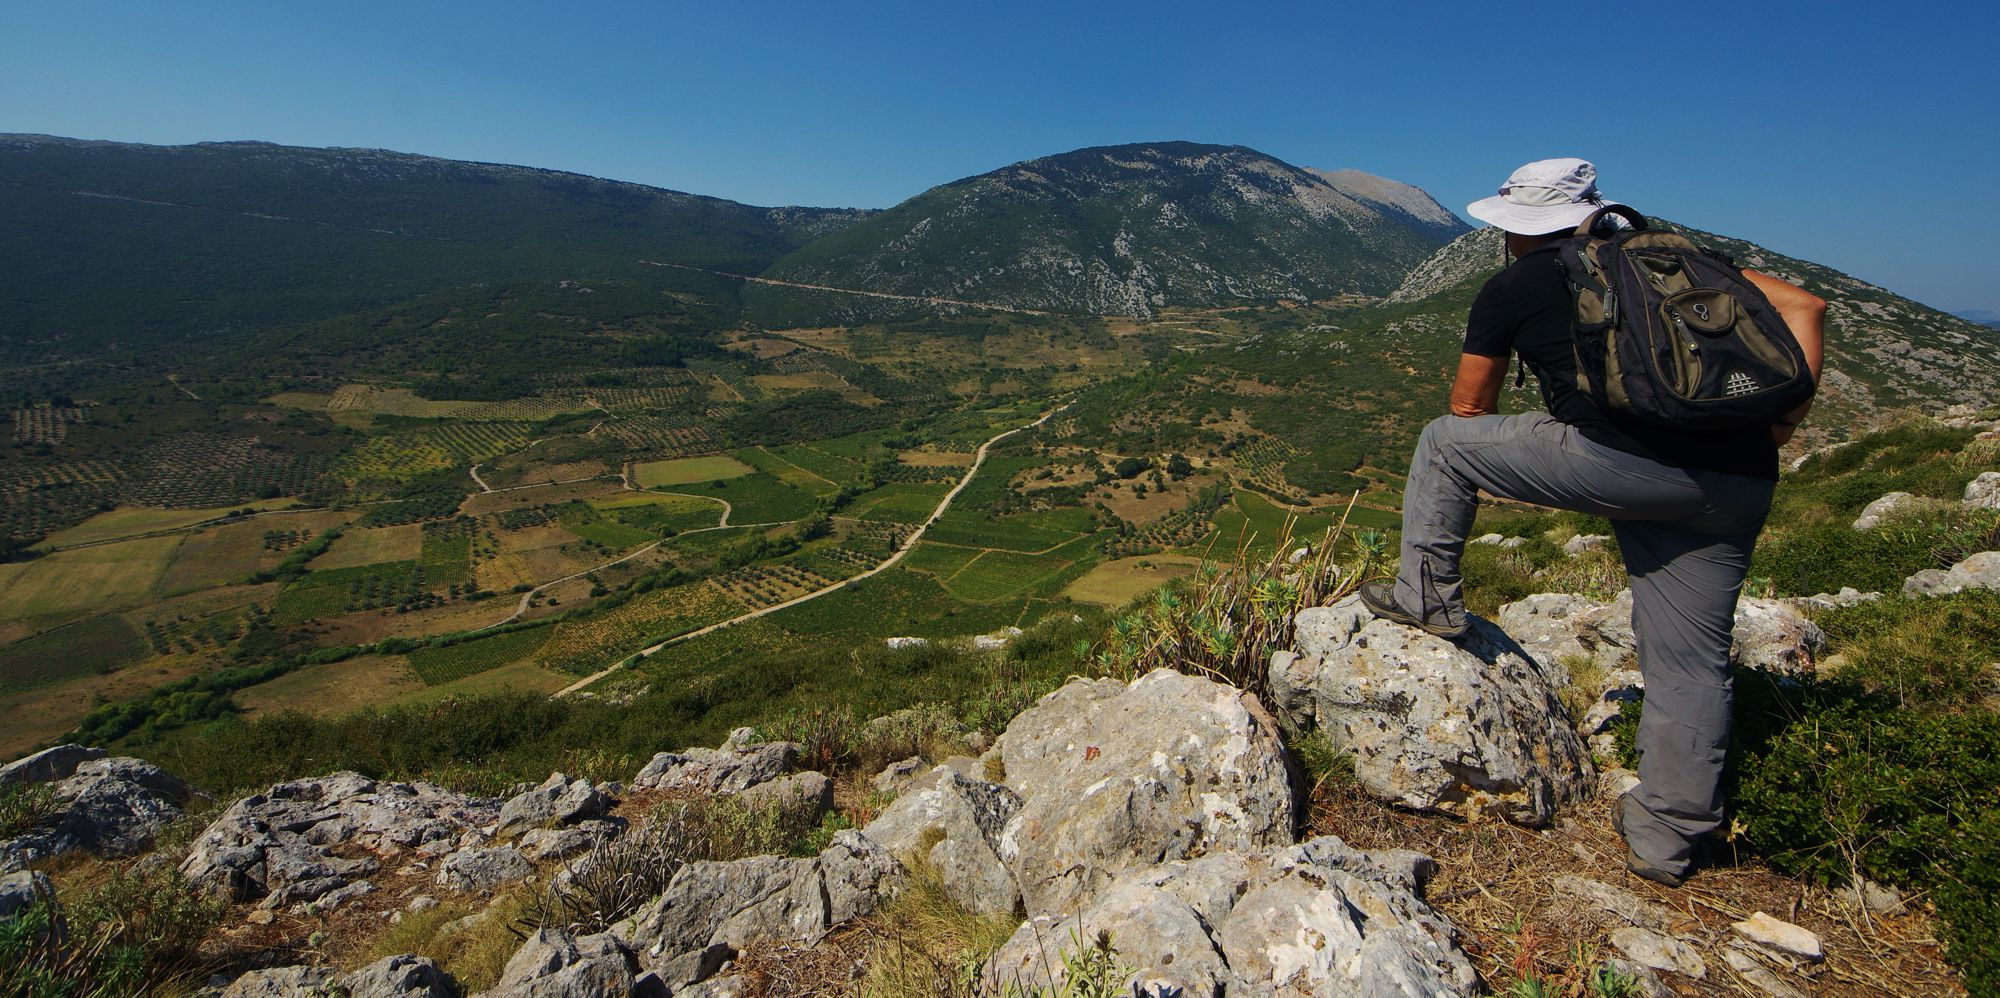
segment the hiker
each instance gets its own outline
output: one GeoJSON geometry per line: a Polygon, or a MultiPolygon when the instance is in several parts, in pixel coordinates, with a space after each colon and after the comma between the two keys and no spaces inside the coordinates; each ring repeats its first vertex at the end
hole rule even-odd
{"type": "MultiPolygon", "coordinates": [[[[1462,602],[1460,560],[1481,491],[1501,498],[1610,518],[1634,593],[1633,626],[1647,695],[1638,734],[1641,783],[1618,801],[1613,819],[1628,847],[1627,867],[1649,880],[1677,887],[1694,868],[1694,845],[1725,821],[1719,785],[1730,730],[1732,694],[1729,662],[1735,606],[1778,479],[1778,451],[1811,407],[1811,398],[1767,427],[1702,432],[1612,419],[1577,387],[1571,327],[1576,306],[1558,252],[1563,242],[1603,207],[1593,165],[1577,158],[1527,163],[1495,195],[1469,205],[1468,214],[1502,229],[1512,263],[1485,283],[1472,305],[1448,414],[1427,425],[1415,450],[1407,484],[1398,575],[1363,585],[1360,598],[1374,615],[1456,639],[1470,627],[1462,602]],[[1536,374],[1547,412],[1496,414],[1511,352],[1536,374]]],[[[1816,384],[1820,372],[1824,301],[1788,283],[1746,269],[1742,275],[1765,294],[1796,338],[1816,384]]]]}

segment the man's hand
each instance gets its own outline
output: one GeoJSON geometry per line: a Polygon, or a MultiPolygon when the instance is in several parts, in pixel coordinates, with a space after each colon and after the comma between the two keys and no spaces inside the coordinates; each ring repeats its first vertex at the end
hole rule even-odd
{"type": "Polygon", "coordinates": [[[1457,374],[1450,394],[1450,410],[1455,416],[1470,417],[1497,413],[1499,394],[1504,384],[1508,363],[1507,357],[1490,357],[1462,352],[1457,374]]]}

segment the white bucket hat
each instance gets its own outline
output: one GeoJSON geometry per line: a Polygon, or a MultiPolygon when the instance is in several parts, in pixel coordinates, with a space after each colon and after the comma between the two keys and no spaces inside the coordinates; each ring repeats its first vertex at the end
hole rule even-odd
{"type": "Polygon", "coordinates": [[[1538,235],[1573,229],[1597,210],[1615,202],[1604,201],[1596,186],[1596,170],[1592,163],[1578,158],[1555,158],[1528,163],[1516,169],[1496,195],[1473,202],[1466,209],[1469,215],[1509,232],[1525,235],[1538,235]]]}

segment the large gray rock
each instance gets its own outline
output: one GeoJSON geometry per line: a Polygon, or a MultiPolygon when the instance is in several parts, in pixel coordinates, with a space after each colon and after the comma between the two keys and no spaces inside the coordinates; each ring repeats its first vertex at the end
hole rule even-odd
{"type": "Polygon", "coordinates": [[[383,958],[361,969],[340,977],[335,982],[337,989],[343,989],[347,998],[456,998],[458,991],[453,978],[430,959],[412,954],[402,954],[383,958]]]}
{"type": "Polygon", "coordinates": [[[384,861],[412,852],[435,856],[451,852],[460,837],[497,820],[499,802],[469,797],[426,783],[379,783],[354,773],[341,773],[323,778],[282,783],[234,803],[198,837],[180,869],[195,886],[224,891],[233,901],[264,899],[268,907],[314,899],[376,871],[384,861]]]}
{"type": "Polygon", "coordinates": [[[1908,492],[1895,491],[1886,494],[1865,506],[1852,525],[1852,529],[1859,531],[1871,530],[1880,525],[1884,519],[1892,516],[1900,511],[1907,511],[1922,502],[1908,492]]]}
{"type": "Polygon", "coordinates": [[[1739,600],[1735,613],[1732,659],[1742,666],[1785,675],[1810,675],[1815,671],[1817,654],[1824,649],[1826,641],[1823,631],[1786,601],[1746,597],[1739,600]]]}
{"type": "Polygon", "coordinates": [[[1963,497],[1963,504],[1971,508],[1984,509],[2000,509],[2000,471],[1988,471],[1982,473],[1966,485],[1963,497]]]}
{"type": "Polygon", "coordinates": [[[1502,606],[1496,619],[1500,628],[1528,652],[1557,686],[1568,680],[1568,661],[1587,658],[1601,669],[1616,669],[1636,652],[1631,625],[1631,598],[1628,590],[1609,603],[1583,596],[1558,593],[1535,594],[1502,606]]]}
{"type": "Polygon", "coordinates": [[[0,871],[17,869],[75,849],[110,857],[131,857],[147,850],[155,836],[182,815],[194,792],[186,783],[151,764],[134,758],[104,758],[95,750],[49,750],[17,762],[15,783],[26,783],[41,775],[65,774],[50,789],[56,806],[40,825],[0,845],[0,871]]]}
{"type": "Polygon", "coordinates": [[[719,749],[694,748],[678,753],[659,753],[640,770],[632,784],[639,789],[690,790],[713,794],[736,793],[781,776],[798,758],[801,746],[790,742],[753,743],[754,733],[750,728],[735,730],[719,749]]]}
{"type": "Polygon", "coordinates": [[[529,830],[573,823],[602,815],[608,802],[595,786],[585,779],[572,780],[561,772],[553,774],[542,784],[507,801],[501,808],[497,836],[504,837],[529,830]]]}
{"type": "Polygon", "coordinates": [[[534,861],[566,858],[586,853],[601,843],[617,837],[626,828],[623,820],[586,820],[576,825],[557,828],[537,828],[524,833],[516,844],[525,856],[534,861]]]}
{"type": "Polygon", "coordinates": [[[490,848],[468,848],[450,854],[443,861],[435,879],[438,885],[447,890],[463,892],[485,892],[527,879],[535,871],[532,863],[517,849],[505,846],[490,848]]]}
{"type": "Polygon", "coordinates": [[[1014,875],[1000,855],[1002,836],[1007,824],[1021,808],[1021,798],[1003,785],[970,779],[941,765],[912,785],[862,831],[865,835],[900,857],[920,853],[937,872],[947,893],[962,907],[979,914],[1012,914],[1021,901],[1014,875]]]}
{"type": "Polygon", "coordinates": [[[1226,852],[1124,872],[1100,893],[1080,915],[1045,915],[1026,921],[983,967],[982,979],[991,992],[1013,985],[1048,988],[1059,985],[1065,976],[1062,955],[1107,939],[1121,965],[1131,969],[1124,986],[1176,987],[1187,996],[1434,996],[1478,994],[1476,973],[1456,943],[1453,925],[1422,902],[1416,892],[1433,866],[1427,858],[1407,853],[1364,853],[1328,836],[1292,847],[1252,852],[1226,852]]]}
{"type": "Polygon", "coordinates": [[[628,948],[609,933],[575,937],[560,930],[543,928],[527,939],[507,964],[495,989],[484,993],[487,998],[624,998],[631,990],[637,963],[628,948]]]}
{"type": "Polygon", "coordinates": [[[1296,652],[1274,655],[1268,681],[1275,704],[1301,724],[1315,725],[1352,756],[1361,786],[1377,797],[1417,809],[1460,813],[1489,807],[1516,823],[1545,825],[1561,806],[1588,799],[1596,777],[1590,762],[1557,697],[1555,684],[1526,652],[1497,627],[1476,617],[1470,634],[1456,642],[1374,617],[1352,596],[1332,605],[1301,610],[1296,625],[1296,652]]]}
{"type": "Polygon", "coordinates": [[[0,921],[9,920],[22,910],[40,901],[53,903],[55,898],[53,883],[41,870],[29,871],[17,871],[0,877],[0,921]]]}
{"type": "Polygon", "coordinates": [[[759,856],[723,862],[688,863],[675,874],[666,892],[612,931],[637,954],[642,968],[658,973],[670,988],[695,983],[686,968],[706,967],[710,973],[719,962],[712,957],[718,946],[733,952],[756,946],[783,944],[807,947],[818,942],[833,925],[873,912],[901,874],[901,865],[879,844],[852,830],[837,833],[831,845],[814,859],[759,856]]]}
{"type": "Polygon", "coordinates": [[[331,969],[321,967],[288,966],[250,971],[239,976],[222,992],[220,998],[298,998],[323,993],[335,976],[331,969]]]}
{"type": "Polygon", "coordinates": [[[105,758],[108,754],[104,749],[71,744],[65,744],[48,748],[0,766],[0,784],[53,782],[65,779],[72,775],[80,763],[105,758]]]}
{"type": "Polygon", "coordinates": [[[1080,680],[1069,683],[1015,718],[995,746],[1009,786],[1024,802],[1002,833],[998,853],[1015,872],[1029,914],[1064,911],[1087,899],[1121,871],[1206,852],[1256,849],[1290,842],[1295,816],[1292,784],[1277,725],[1254,695],[1207,679],[1161,669],[1127,684],[1112,680],[1080,680]]]}
{"type": "Polygon", "coordinates": [[[749,787],[739,795],[740,802],[752,810],[775,810],[803,821],[815,824],[834,807],[834,781],[818,772],[808,770],[749,787]]]}
{"type": "Polygon", "coordinates": [[[1986,551],[1974,554],[1947,569],[1923,569],[1909,577],[1903,587],[1903,595],[1912,597],[1945,595],[1973,589],[2000,589],[2000,551],[1986,551]]]}

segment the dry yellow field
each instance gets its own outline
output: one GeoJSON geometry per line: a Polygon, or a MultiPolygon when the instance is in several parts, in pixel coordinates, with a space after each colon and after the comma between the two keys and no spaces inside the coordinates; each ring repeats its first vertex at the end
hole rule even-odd
{"type": "Polygon", "coordinates": [[[393,704],[426,704],[447,698],[515,690],[546,694],[552,694],[580,678],[551,671],[526,662],[519,662],[491,669],[457,680],[432,687],[422,688],[398,697],[393,704]]]}
{"type": "Polygon", "coordinates": [[[307,666],[262,684],[238,691],[233,697],[251,717],[293,709],[320,716],[340,715],[424,688],[402,656],[367,655],[334,663],[307,666]]]}
{"type": "Polygon", "coordinates": [[[1172,580],[1191,573],[1199,564],[1199,560],[1191,557],[1167,555],[1152,555],[1141,557],[1125,558],[1099,564],[1067,587],[1062,593],[1079,601],[1107,607],[1119,606],[1172,580]]]}
{"type": "Polygon", "coordinates": [[[899,462],[907,465],[923,467],[969,467],[973,462],[975,455],[969,452],[959,452],[928,450],[911,450],[898,453],[899,462]]]}
{"type": "Polygon", "coordinates": [[[49,536],[36,546],[43,548],[58,548],[130,537],[157,531],[181,528],[222,517],[233,510],[247,508],[260,510],[279,509],[299,504],[297,499],[287,498],[247,503],[235,506],[200,509],[163,509],[147,507],[123,507],[99,514],[75,526],[49,536]]]}
{"type": "Polygon", "coordinates": [[[61,551],[31,561],[0,564],[0,619],[16,619],[85,610],[121,608],[149,597],[183,538],[177,534],[61,551]]]}
{"type": "Polygon", "coordinates": [[[411,523],[385,527],[348,529],[334,542],[327,553],[313,560],[311,567],[315,570],[352,567],[389,562],[418,559],[423,538],[421,524],[411,523]]]}
{"type": "Polygon", "coordinates": [[[268,549],[263,538],[267,531],[304,530],[316,535],[349,519],[354,514],[328,511],[312,511],[278,517],[262,517],[223,525],[191,533],[176,552],[157,589],[165,593],[180,593],[238,582],[260,571],[276,566],[289,552],[268,549]]]}

